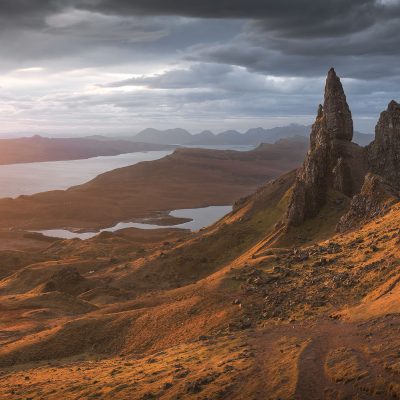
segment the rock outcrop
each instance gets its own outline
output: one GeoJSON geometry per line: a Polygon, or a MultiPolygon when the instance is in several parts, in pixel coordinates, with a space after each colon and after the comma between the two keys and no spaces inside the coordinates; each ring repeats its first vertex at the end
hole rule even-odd
{"type": "Polygon", "coordinates": [[[381,113],[380,118],[375,129],[375,140],[367,146],[368,166],[369,173],[366,176],[361,191],[352,198],[350,208],[346,214],[342,216],[337,226],[337,231],[342,232],[356,227],[378,216],[381,216],[387,212],[393,204],[399,201],[400,179],[400,105],[393,100],[389,104],[386,110],[381,113]]]}
{"type": "Polygon", "coordinates": [[[316,216],[325,203],[329,189],[336,190],[348,196],[352,196],[360,190],[363,178],[366,172],[366,153],[364,149],[351,142],[353,135],[353,126],[352,117],[340,79],[332,68],[328,73],[325,89],[324,104],[319,106],[317,117],[312,127],[310,139],[310,149],[302,166],[297,175],[285,221],[287,226],[294,226],[299,225],[306,219],[316,216]]]}
{"type": "Polygon", "coordinates": [[[352,200],[349,211],[344,215],[341,218],[337,226],[337,231],[343,232],[356,227],[376,217],[384,215],[394,203],[398,202],[399,194],[397,190],[382,177],[372,173],[368,173],[366,176],[360,193],[355,195],[352,200]]]}
{"type": "Polygon", "coordinates": [[[368,153],[368,158],[371,171],[382,176],[392,185],[396,188],[400,190],[400,105],[396,102],[392,100],[389,104],[387,110],[382,112],[375,129],[375,140],[367,147],[368,153]]]}

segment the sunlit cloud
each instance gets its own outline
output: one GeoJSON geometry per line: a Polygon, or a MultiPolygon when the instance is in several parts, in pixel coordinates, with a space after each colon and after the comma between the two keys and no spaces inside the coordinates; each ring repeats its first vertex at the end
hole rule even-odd
{"type": "Polygon", "coordinates": [[[39,72],[45,71],[45,68],[41,67],[29,67],[27,68],[22,68],[16,69],[16,72],[22,73],[39,72]]]}

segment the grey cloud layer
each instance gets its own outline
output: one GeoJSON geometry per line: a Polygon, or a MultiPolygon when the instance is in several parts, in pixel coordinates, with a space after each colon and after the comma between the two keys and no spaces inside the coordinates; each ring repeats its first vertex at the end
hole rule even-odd
{"type": "MultiPolygon", "coordinates": [[[[0,3],[0,30],[13,31],[12,35],[2,34],[10,46],[2,46],[10,58],[17,53],[20,59],[32,57],[58,57],[64,53],[76,53],[89,48],[89,54],[99,48],[105,49],[111,47],[121,49],[121,58],[126,57],[126,51],[133,51],[143,56],[151,50],[160,54],[166,49],[186,52],[187,59],[191,60],[240,65],[263,73],[300,76],[323,74],[330,65],[338,66],[343,74],[350,77],[369,78],[379,76],[379,67],[384,66],[383,75],[398,75],[399,67],[393,58],[399,56],[400,0],[279,0],[207,0],[201,1],[167,0],[130,0],[5,0],[0,3]],[[197,40],[189,41],[193,35],[191,25],[195,26],[196,21],[184,22],[177,17],[211,18],[214,23],[204,22],[203,32],[197,31],[197,40]],[[225,27],[231,34],[230,40],[221,41],[221,32],[213,38],[207,33],[210,25],[225,27]],[[236,36],[227,21],[233,19],[247,21],[242,32],[236,24],[236,36]],[[16,41],[17,46],[13,46],[12,37],[16,41]],[[193,45],[190,51],[184,48],[193,45]],[[48,48],[43,48],[44,41],[48,48]],[[371,62],[365,63],[367,57],[371,62]]],[[[104,62],[113,60],[114,57],[104,57],[104,62]]]]}
{"type": "Polygon", "coordinates": [[[14,109],[14,118],[34,118],[34,114],[61,124],[63,120],[92,121],[95,113],[102,109],[102,116],[122,124],[133,118],[149,121],[143,126],[152,125],[152,119],[167,117],[189,122],[194,119],[247,117],[311,115],[320,100],[324,74],[333,65],[344,78],[352,109],[358,116],[375,118],[391,98],[398,98],[400,90],[400,0],[212,0],[195,1],[183,0],[5,0],[0,2],[0,45],[2,49],[0,68],[4,73],[30,67],[43,67],[47,73],[61,73],[76,69],[130,73],[133,78],[95,82],[104,90],[86,95],[83,87],[70,87],[68,81],[27,90],[23,97],[10,86],[0,90],[0,118],[8,119],[7,110],[14,109]],[[146,87],[146,91],[127,92],[120,89],[146,87]]]}

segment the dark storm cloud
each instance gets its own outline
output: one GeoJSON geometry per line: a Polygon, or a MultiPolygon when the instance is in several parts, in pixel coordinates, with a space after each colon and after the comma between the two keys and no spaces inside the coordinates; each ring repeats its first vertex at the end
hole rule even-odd
{"type": "Polygon", "coordinates": [[[36,29],[42,28],[45,24],[45,17],[61,10],[70,4],[69,0],[64,1],[50,0],[2,0],[0,3],[0,30],[11,29],[31,28],[36,29]]]}
{"type": "MultiPolygon", "coordinates": [[[[28,16],[30,17],[35,15],[39,15],[45,13],[49,13],[53,12],[62,7],[61,3],[60,1],[50,0],[2,0],[0,3],[0,15],[3,19],[10,18],[20,18],[24,19],[28,16]]],[[[70,2],[67,0],[67,5],[70,2]]]]}
{"type": "MultiPolygon", "coordinates": [[[[323,65],[325,70],[329,61],[342,56],[361,57],[366,55],[389,56],[399,53],[400,0],[279,0],[206,0],[200,1],[172,0],[5,0],[0,2],[0,29],[30,29],[36,34],[59,36],[60,45],[58,51],[70,52],[83,46],[78,41],[68,43],[68,38],[80,37],[86,46],[92,38],[95,46],[107,44],[114,41],[114,46],[122,46],[150,38],[161,38],[171,33],[180,23],[177,19],[165,30],[166,19],[156,20],[163,16],[219,19],[214,25],[221,25],[223,31],[229,19],[248,20],[244,31],[235,38],[231,30],[232,40],[225,40],[225,46],[208,47],[201,52],[201,44],[190,57],[195,59],[203,57],[207,61],[233,63],[259,71],[276,73],[273,64],[281,64],[282,56],[293,56],[292,66],[298,65],[301,74],[303,64],[312,61],[313,65],[323,65]],[[70,13],[70,18],[87,16],[68,26],[49,26],[49,17],[62,13],[70,13]],[[140,28],[140,19],[146,16],[140,28]]],[[[169,48],[192,44],[189,38],[195,34],[188,27],[187,31],[182,30],[168,42],[169,48]]],[[[207,24],[203,30],[203,39],[199,37],[197,43],[209,43],[207,24]]],[[[27,42],[33,54],[36,46],[34,38],[27,42]]],[[[165,43],[154,50],[162,52],[165,43]]],[[[377,59],[373,61],[379,64],[384,61],[377,59]]],[[[219,34],[213,41],[220,40],[219,34]]]]}
{"type": "Polygon", "coordinates": [[[394,77],[400,74],[399,54],[392,52],[388,54],[370,54],[366,53],[358,55],[346,54],[347,55],[325,53],[315,54],[292,54],[260,46],[250,41],[234,40],[230,43],[209,45],[205,46],[201,45],[194,46],[186,52],[186,59],[192,61],[211,62],[245,67],[251,71],[271,75],[295,77],[297,76],[306,77],[324,76],[330,66],[334,66],[342,77],[346,77],[366,80],[380,78],[394,77]]]}
{"type": "Polygon", "coordinates": [[[216,40],[229,40],[241,30],[242,22],[228,21],[216,24],[212,21],[196,19],[185,20],[177,16],[147,15],[132,15],[125,13],[106,13],[97,8],[83,7],[94,2],[67,0],[30,0],[0,1],[0,45],[2,49],[2,56],[0,60],[0,71],[12,68],[16,63],[20,66],[43,63],[50,69],[66,69],[128,64],[134,61],[138,63],[148,62],[156,65],[162,62],[178,61],[178,51],[196,43],[210,43],[216,40]]]}
{"type": "Polygon", "coordinates": [[[46,15],[71,7],[112,15],[131,16],[145,15],[149,16],[183,16],[196,18],[241,19],[255,20],[260,30],[277,32],[278,36],[296,38],[302,37],[343,36],[349,33],[360,32],[382,21],[400,17],[400,3],[396,0],[295,0],[207,0],[199,1],[177,0],[33,0],[5,0],[0,3],[0,14],[3,20],[12,20],[20,22],[34,21],[46,15]]]}
{"type": "Polygon", "coordinates": [[[258,27],[263,30],[277,32],[279,36],[297,38],[301,37],[326,36],[343,36],[349,33],[359,32],[381,21],[398,17],[400,13],[400,3],[396,0],[299,0],[295,1],[291,0],[205,0],[201,1],[169,0],[136,0],[132,1],[114,0],[100,0],[90,3],[81,3],[80,6],[99,11],[113,14],[130,15],[178,15],[199,18],[218,18],[223,19],[232,18],[258,20],[258,27]]]}
{"type": "MultiPolygon", "coordinates": [[[[399,54],[400,0],[279,0],[207,0],[201,1],[167,0],[134,0],[130,1],[114,0],[5,0],[0,3],[0,20],[5,22],[0,29],[28,29],[32,32],[19,31],[15,37],[22,54],[27,46],[26,57],[46,55],[79,52],[91,46],[88,57],[95,47],[112,46],[145,53],[150,49],[154,52],[185,50],[185,56],[190,60],[239,65],[261,73],[300,76],[322,75],[330,65],[335,65],[348,77],[370,78],[378,76],[382,66],[382,74],[396,75],[400,71],[391,58],[399,54]],[[203,19],[202,23],[192,20],[192,26],[204,24],[202,31],[196,32],[175,18],[180,16],[203,19]],[[48,26],[55,16],[62,20],[63,13],[68,15],[70,25],[48,26]],[[230,29],[228,19],[247,21],[241,33],[237,27],[230,29]],[[213,38],[208,32],[211,25],[220,26],[220,33],[213,38]],[[48,35],[49,52],[38,43],[44,35],[48,35]],[[146,42],[147,49],[134,48],[133,43],[146,42]],[[221,41],[224,29],[232,36],[221,41]],[[195,45],[188,53],[183,46],[195,45]],[[25,40],[30,33],[33,40],[25,40]],[[213,24],[204,21],[212,18],[213,24]],[[353,66],[360,63],[362,68],[353,66]],[[148,45],[152,40],[156,44],[148,45]]],[[[106,63],[119,58],[115,56],[103,58],[106,63]]],[[[121,57],[126,57],[126,53],[121,51],[121,57]]],[[[12,44],[7,52],[12,53],[12,44]]],[[[101,62],[96,56],[94,62],[101,62]]]]}
{"type": "Polygon", "coordinates": [[[268,1],[264,0],[219,0],[198,2],[178,0],[167,1],[159,0],[128,1],[114,0],[99,0],[88,7],[105,13],[130,15],[178,15],[199,18],[218,18],[222,20],[235,18],[248,20],[241,34],[227,42],[194,46],[185,56],[190,60],[211,62],[242,66],[254,71],[269,74],[292,76],[322,76],[330,66],[337,66],[345,76],[364,79],[399,75],[398,59],[399,52],[400,0],[297,0],[268,1]]]}
{"type": "Polygon", "coordinates": [[[294,22],[303,30],[305,29],[304,22],[315,21],[319,23],[327,21],[327,27],[336,25],[353,29],[368,22],[374,15],[385,14],[390,6],[392,10],[398,10],[398,6],[395,1],[355,0],[327,0],[323,1],[313,0],[282,0],[278,1],[272,0],[208,0],[198,1],[176,0],[99,0],[76,2],[82,7],[109,13],[129,14],[176,15],[203,18],[237,18],[281,20],[287,26],[295,27],[294,22]],[[357,17],[358,21],[352,21],[351,28],[346,24],[350,17],[357,17]]]}

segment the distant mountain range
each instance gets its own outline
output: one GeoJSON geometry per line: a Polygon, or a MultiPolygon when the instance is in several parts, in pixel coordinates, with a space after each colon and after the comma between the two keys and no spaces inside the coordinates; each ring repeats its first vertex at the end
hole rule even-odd
{"type": "MultiPolygon", "coordinates": [[[[164,130],[148,128],[135,135],[118,137],[97,135],[78,138],[50,138],[38,136],[10,139],[0,139],[0,165],[7,164],[82,159],[99,156],[111,156],[126,153],[160,150],[171,150],[180,145],[185,146],[210,146],[227,145],[231,146],[250,145],[257,146],[263,143],[275,143],[281,139],[292,138],[296,137],[308,142],[309,134],[311,130],[310,126],[292,124],[287,126],[268,129],[260,128],[253,128],[243,133],[233,130],[229,130],[216,134],[208,130],[197,134],[192,134],[186,130],[179,128],[164,130]]],[[[363,146],[373,141],[373,135],[354,132],[353,141],[363,146]]]]}
{"type": "MultiPolygon", "coordinates": [[[[273,143],[280,139],[296,136],[303,136],[308,138],[311,130],[311,126],[293,124],[286,126],[267,129],[261,128],[252,128],[243,133],[233,130],[229,130],[216,134],[210,131],[206,131],[196,134],[190,134],[187,130],[179,128],[164,130],[159,130],[151,128],[145,129],[132,137],[124,137],[125,140],[157,144],[174,145],[258,145],[261,143],[273,143]]],[[[364,146],[373,141],[373,135],[361,133],[356,131],[354,133],[354,142],[364,146]]]]}

